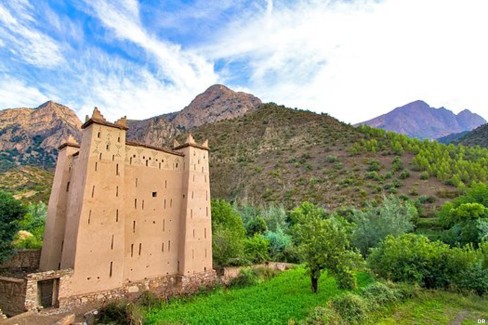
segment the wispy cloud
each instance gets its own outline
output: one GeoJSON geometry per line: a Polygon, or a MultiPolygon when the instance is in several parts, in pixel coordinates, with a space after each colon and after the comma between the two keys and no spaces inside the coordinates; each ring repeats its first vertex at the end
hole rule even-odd
{"type": "Polygon", "coordinates": [[[422,99],[434,106],[445,106],[454,110],[468,108],[486,115],[488,96],[484,88],[488,81],[488,49],[483,42],[488,25],[485,15],[488,10],[487,0],[330,0],[326,1],[310,0],[228,0],[216,1],[196,0],[183,2],[175,0],[140,2],[133,0],[80,0],[69,2],[36,2],[25,0],[0,2],[0,107],[37,105],[49,97],[77,109],[81,116],[90,112],[93,106],[99,106],[110,120],[126,114],[131,118],[145,118],[183,108],[199,93],[216,82],[224,83],[236,89],[249,91],[267,101],[328,113],[346,122],[360,122],[414,100],[422,99]]]}
{"type": "Polygon", "coordinates": [[[488,29],[488,21],[482,18],[482,13],[488,9],[488,3],[482,0],[465,2],[455,0],[437,1],[404,0],[374,1],[300,1],[289,3],[279,2],[255,12],[252,19],[237,20],[222,28],[212,43],[202,47],[201,51],[213,59],[244,64],[250,69],[247,86],[264,99],[319,111],[325,111],[346,121],[357,122],[371,117],[416,99],[424,99],[435,106],[444,105],[458,110],[467,106],[482,108],[488,101],[479,88],[488,73],[487,57],[488,49],[479,40],[483,38],[483,31],[488,29]]]}
{"type": "Polygon", "coordinates": [[[47,35],[36,29],[36,22],[33,16],[34,7],[26,0],[12,0],[0,5],[0,40],[4,43],[9,44],[9,50],[13,56],[17,57],[30,64],[38,67],[51,68],[60,65],[65,61],[60,47],[57,42],[47,35]]]}
{"type": "Polygon", "coordinates": [[[121,1],[98,0],[87,3],[92,9],[94,13],[103,23],[107,27],[113,31],[118,38],[129,41],[155,56],[162,73],[168,81],[177,87],[192,90],[206,86],[217,81],[217,76],[213,70],[213,64],[204,58],[190,51],[182,49],[180,45],[158,39],[144,28],[139,17],[139,7],[137,1],[129,0],[121,1]]]}
{"type": "Polygon", "coordinates": [[[49,99],[49,98],[39,91],[36,87],[32,87],[25,84],[22,80],[18,80],[8,76],[0,75],[0,107],[4,108],[27,107],[36,107],[49,99]]]}

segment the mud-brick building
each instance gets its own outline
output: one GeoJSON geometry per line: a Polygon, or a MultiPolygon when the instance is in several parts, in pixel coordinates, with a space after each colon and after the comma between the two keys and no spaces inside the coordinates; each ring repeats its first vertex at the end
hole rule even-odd
{"type": "Polygon", "coordinates": [[[127,126],[125,117],[113,123],[107,122],[96,107],[92,115],[82,126],[82,137],[80,145],[72,138],[60,146],[49,205],[43,246],[38,274],[29,278],[25,308],[77,305],[95,300],[104,300],[149,290],[159,292],[184,290],[189,286],[199,286],[213,280],[215,273],[212,269],[212,238],[211,225],[208,140],[198,145],[190,134],[184,144],[175,143],[172,151],[126,141],[127,126]]]}

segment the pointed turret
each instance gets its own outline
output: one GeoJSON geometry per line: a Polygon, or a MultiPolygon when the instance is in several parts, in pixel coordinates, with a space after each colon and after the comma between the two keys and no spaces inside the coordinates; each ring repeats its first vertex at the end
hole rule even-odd
{"type": "Polygon", "coordinates": [[[121,118],[117,120],[116,120],[114,124],[122,127],[127,128],[127,117],[125,116],[121,118]]]}
{"type": "Polygon", "coordinates": [[[196,143],[191,133],[189,133],[187,138],[185,142],[185,144],[196,144],[196,143]]]}
{"type": "Polygon", "coordinates": [[[80,148],[80,146],[76,139],[70,134],[69,134],[68,138],[65,140],[63,144],[58,147],[58,150],[60,150],[68,146],[78,148],[80,148]]]}
{"type": "Polygon", "coordinates": [[[95,107],[92,114],[92,119],[99,120],[97,121],[102,121],[106,122],[106,120],[101,113],[98,108],[99,107],[95,107]]]}
{"type": "Polygon", "coordinates": [[[176,148],[180,146],[180,143],[175,139],[173,143],[173,148],[176,148]]]}
{"type": "Polygon", "coordinates": [[[208,139],[206,139],[201,145],[201,147],[209,149],[207,148],[209,148],[208,139]]]}

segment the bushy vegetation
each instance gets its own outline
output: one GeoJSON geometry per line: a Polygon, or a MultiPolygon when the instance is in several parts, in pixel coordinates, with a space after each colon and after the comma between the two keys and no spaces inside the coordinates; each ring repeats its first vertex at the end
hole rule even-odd
{"type": "Polygon", "coordinates": [[[475,249],[471,246],[459,247],[452,248],[440,241],[432,242],[425,237],[413,234],[406,234],[398,237],[388,236],[378,247],[373,248],[368,260],[369,266],[376,275],[389,280],[417,284],[426,288],[455,288],[463,290],[473,291],[481,295],[488,292],[488,243],[481,244],[479,249],[475,249]]]}
{"type": "Polygon", "coordinates": [[[12,195],[6,192],[0,191],[0,263],[12,256],[13,252],[13,247],[12,242],[19,229],[19,221],[25,213],[25,208],[20,201],[14,199],[12,195]]]}
{"type": "Polygon", "coordinates": [[[472,244],[476,247],[481,242],[488,237],[488,184],[476,184],[467,190],[465,194],[443,205],[439,212],[439,221],[446,230],[442,240],[451,245],[459,245],[472,244]]]}
{"type": "Polygon", "coordinates": [[[363,256],[367,256],[370,248],[374,247],[388,235],[400,235],[404,233],[412,231],[414,227],[413,221],[417,219],[418,214],[414,204],[408,201],[402,201],[397,197],[392,195],[384,198],[383,202],[379,205],[375,206],[370,202],[367,204],[365,209],[359,210],[353,210],[352,219],[355,225],[352,235],[352,242],[361,252],[363,256]]]}
{"type": "Polygon", "coordinates": [[[47,208],[45,204],[41,202],[37,204],[31,204],[26,207],[27,212],[19,222],[19,226],[20,230],[17,234],[13,243],[16,249],[38,249],[42,247],[43,238],[47,213],[47,208]]]}

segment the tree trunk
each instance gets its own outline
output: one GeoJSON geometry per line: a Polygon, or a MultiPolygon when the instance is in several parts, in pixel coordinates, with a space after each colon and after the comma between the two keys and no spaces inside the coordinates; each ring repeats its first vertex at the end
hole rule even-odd
{"type": "Polygon", "coordinates": [[[313,293],[316,294],[318,290],[318,278],[313,276],[312,274],[311,276],[311,288],[313,293]]]}

